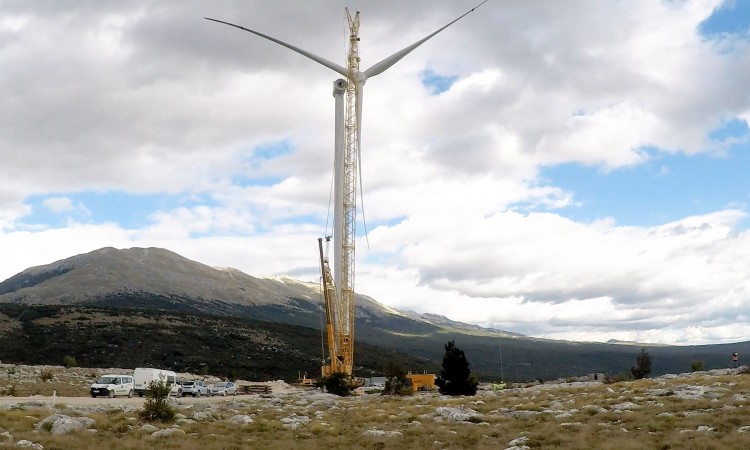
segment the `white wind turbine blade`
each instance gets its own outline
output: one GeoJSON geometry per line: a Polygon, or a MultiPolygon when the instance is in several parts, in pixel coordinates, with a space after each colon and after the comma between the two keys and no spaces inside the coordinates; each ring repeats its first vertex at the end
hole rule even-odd
{"type": "Polygon", "coordinates": [[[329,68],[342,75],[348,78],[348,73],[347,69],[326,59],[299,48],[295,46],[256,31],[231,23],[215,19],[204,17],[207,20],[231,26],[251,33],[281,45],[306,57],[324,66],[329,68]]]}
{"type": "Polygon", "coordinates": [[[379,74],[386,70],[422,44],[451,25],[467,15],[488,1],[489,0],[484,0],[484,1],[459,17],[431,34],[413,44],[390,56],[372,66],[364,72],[365,79],[379,74]]]}
{"type": "Polygon", "coordinates": [[[357,133],[356,137],[357,141],[357,164],[359,187],[361,211],[362,211],[362,220],[364,228],[366,241],[369,249],[369,239],[367,230],[364,203],[361,154],[361,139],[362,117],[363,87],[364,82],[358,82],[356,86],[357,87],[355,109],[357,125],[357,133]]]}
{"type": "MultiPolygon", "coordinates": [[[[357,148],[359,153],[361,147],[361,136],[362,114],[363,92],[363,83],[359,82],[356,86],[356,98],[355,109],[357,128],[357,148]]],[[[360,159],[360,154],[357,154],[358,162],[360,159]]]]}

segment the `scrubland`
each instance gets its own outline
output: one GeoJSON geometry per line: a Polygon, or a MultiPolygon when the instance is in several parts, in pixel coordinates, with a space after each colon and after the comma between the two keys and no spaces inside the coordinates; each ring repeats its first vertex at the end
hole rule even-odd
{"type": "MultiPolygon", "coordinates": [[[[190,399],[176,399],[177,420],[170,424],[145,424],[138,419],[137,407],[106,398],[85,406],[68,404],[60,397],[54,407],[47,396],[0,409],[0,443],[7,448],[16,448],[21,441],[47,449],[132,449],[153,448],[194,450],[223,449],[279,449],[300,448],[353,449],[666,449],[750,449],[750,375],[743,370],[716,370],[617,383],[583,382],[515,386],[502,390],[481,389],[476,396],[451,398],[432,393],[420,393],[405,397],[386,397],[375,393],[342,398],[312,390],[298,389],[277,381],[270,395],[246,395],[209,402],[195,402],[190,399]],[[93,419],[84,426],[62,432],[47,418],[56,414],[60,417],[93,419]]],[[[49,381],[40,382],[39,392],[48,391],[49,381]]]]}

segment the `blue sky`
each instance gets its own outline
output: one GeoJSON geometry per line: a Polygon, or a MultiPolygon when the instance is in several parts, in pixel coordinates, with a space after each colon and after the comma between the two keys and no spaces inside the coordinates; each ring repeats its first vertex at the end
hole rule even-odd
{"type": "MultiPolygon", "coordinates": [[[[735,322],[736,311],[750,308],[750,187],[746,175],[750,166],[750,1],[571,0],[561,9],[556,2],[491,0],[368,82],[365,87],[362,167],[369,247],[358,224],[357,290],[393,307],[446,315],[453,319],[542,337],[582,340],[634,340],[683,344],[747,340],[750,333],[747,317],[735,322]]],[[[163,247],[209,265],[234,267],[255,276],[288,274],[306,281],[317,281],[317,237],[326,233],[331,182],[333,127],[331,84],[339,75],[250,34],[202,20],[206,15],[255,28],[342,64],[346,31],[342,26],[344,6],[361,10],[361,68],[366,68],[442,26],[475,5],[473,0],[398,3],[356,1],[202,2],[201,0],[72,5],[63,11],[41,3],[6,3],[0,25],[1,95],[7,100],[0,123],[0,248],[7,257],[0,264],[0,280],[31,267],[103,247],[163,247]]]]}
{"type": "Polygon", "coordinates": [[[724,33],[728,33],[747,36],[748,29],[750,28],[750,3],[746,0],[734,0],[725,2],[723,6],[715,10],[705,21],[700,24],[700,32],[705,36],[710,37],[724,33]]]}
{"type": "MultiPolygon", "coordinates": [[[[732,137],[741,142],[731,145],[719,152],[694,155],[656,153],[655,149],[644,149],[650,156],[649,160],[645,163],[612,171],[574,163],[559,165],[542,170],[542,178],[546,182],[574,193],[575,202],[560,212],[569,218],[589,222],[613,217],[619,225],[642,226],[653,226],[661,223],[675,221],[685,216],[709,213],[719,207],[747,210],[750,199],[748,176],[750,161],[749,131],[746,122],[733,121],[722,128],[712,133],[712,137],[721,143],[732,137]]],[[[745,220],[738,225],[746,230],[750,222],[745,220]]]]}

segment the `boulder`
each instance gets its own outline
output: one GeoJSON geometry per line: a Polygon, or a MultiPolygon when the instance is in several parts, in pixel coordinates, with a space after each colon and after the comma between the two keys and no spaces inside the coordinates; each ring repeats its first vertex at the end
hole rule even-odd
{"type": "Polygon", "coordinates": [[[439,407],[435,409],[434,417],[436,421],[446,420],[456,422],[463,422],[468,421],[480,414],[471,408],[463,407],[439,407]]]}
{"type": "Polygon", "coordinates": [[[41,444],[32,442],[27,440],[19,440],[15,445],[16,447],[27,448],[35,450],[43,450],[44,447],[41,444]]]}
{"type": "Polygon", "coordinates": [[[78,429],[88,428],[95,423],[95,420],[87,417],[75,417],[59,414],[55,414],[44,419],[35,425],[36,430],[48,428],[51,434],[66,434],[78,429]]]}

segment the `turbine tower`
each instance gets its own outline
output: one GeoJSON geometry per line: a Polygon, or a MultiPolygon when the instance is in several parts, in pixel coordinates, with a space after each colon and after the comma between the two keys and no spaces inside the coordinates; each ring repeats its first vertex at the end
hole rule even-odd
{"type": "Polygon", "coordinates": [[[241,29],[278,44],[302,55],[334,71],[346,78],[334,81],[335,114],[334,209],[334,269],[331,275],[327,258],[323,258],[322,239],[319,243],[327,323],[326,328],[330,362],[323,365],[322,372],[323,376],[336,372],[352,373],[353,366],[355,249],[356,225],[356,199],[358,175],[361,171],[361,143],[363,88],[368,79],[382,73],[425,42],[473,11],[489,0],[485,0],[473,8],[434,32],[377,63],[363,72],[359,70],[359,11],[352,16],[347,7],[346,12],[349,29],[347,68],[342,66],[293,45],[267,35],[229,22],[206,17],[205,19],[241,29]]]}

